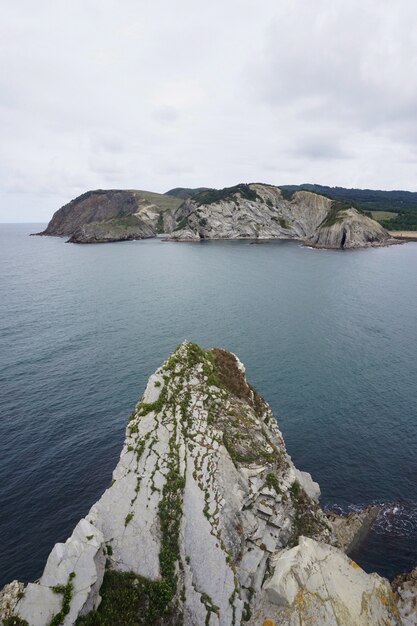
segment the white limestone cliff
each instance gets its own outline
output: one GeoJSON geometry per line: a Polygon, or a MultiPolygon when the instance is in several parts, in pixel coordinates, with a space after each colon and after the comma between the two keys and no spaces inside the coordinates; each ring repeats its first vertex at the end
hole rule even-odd
{"type": "Polygon", "coordinates": [[[172,231],[168,239],[179,241],[190,241],[204,239],[293,239],[301,241],[308,245],[316,247],[342,249],[386,245],[395,241],[381,225],[350,206],[345,206],[321,195],[307,191],[298,191],[290,195],[283,192],[279,187],[257,183],[248,185],[242,185],[215,194],[204,192],[171,213],[170,227],[172,231]],[[173,229],[172,216],[177,216],[177,226],[173,229]]]}
{"type": "Polygon", "coordinates": [[[40,581],[16,592],[8,590],[8,614],[0,609],[0,617],[7,619],[11,614],[32,626],[83,625],[90,626],[176,625],[193,626],[271,625],[372,626],[398,626],[402,624],[389,583],[376,575],[367,575],[338,548],[336,535],[317,502],[320,490],[309,474],[297,471],[286,450],[282,435],[267,403],[247,384],[243,366],[234,354],[217,349],[203,351],[196,345],[185,341],[150,378],[142,399],[130,417],[120,461],[114,471],[112,483],[65,543],[54,546],[40,581]]]}

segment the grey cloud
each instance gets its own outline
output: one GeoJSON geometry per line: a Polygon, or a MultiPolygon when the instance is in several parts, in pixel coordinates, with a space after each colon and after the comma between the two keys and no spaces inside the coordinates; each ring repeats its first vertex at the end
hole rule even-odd
{"type": "Polygon", "coordinates": [[[416,189],[417,117],[417,5],[410,0],[348,0],[342,4],[331,0],[265,0],[260,4],[252,0],[214,0],[206,4],[190,0],[142,2],[135,0],[74,0],[70,3],[57,3],[52,0],[4,0],[2,7],[0,62],[5,70],[0,77],[0,117],[2,133],[0,148],[0,221],[46,219],[59,205],[89,188],[110,187],[142,188],[163,191],[174,186],[225,186],[255,180],[279,184],[309,181],[335,185],[416,189]]]}

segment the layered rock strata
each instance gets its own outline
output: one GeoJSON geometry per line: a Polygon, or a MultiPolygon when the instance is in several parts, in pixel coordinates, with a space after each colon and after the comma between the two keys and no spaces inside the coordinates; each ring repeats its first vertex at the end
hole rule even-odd
{"type": "Polygon", "coordinates": [[[370,505],[360,511],[355,511],[345,515],[338,515],[334,513],[328,513],[327,517],[332,526],[334,532],[336,536],[338,545],[348,554],[353,550],[365,539],[382,508],[380,505],[370,505]]]}
{"type": "Polygon", "coordinates": [[[234,354],[219,349],[205,350],[185,341],[150,378],[143,397],[130,417],[124,445],[111,484],[65,544],[57,544],[52,550],[40,581],[17,591],[10,600],[8,611],[20,621],[10,623],[34,626],[79,625],[128,626],[141,625],[228,626],[269,624],[284,626],[400,626],[401,622],[389,582],[375,574],[368,575],[337,547],[337,536],[317,501],[320,491],[309,475],[296,469],[286,450],[282,435],[268,405],[246,381],[244,366],[234,354]]]}
{"type": "Polygon", "coordinates": [[[392,581],[392,588],[396,593],[399,611],[401,616],[403,625],[406,626],[415,626],[417,623],[417,567],[411,571],[411,572],[399,575],[392,581]]]}
{"type": "Polygon", "coordinates": [[[352,248],[385,245],[396,241],[376,222],[349,205],[345,205],[318,194],[307,191],[288,192],[275,186],[263,184],[242,184],[222,190],[201,189],[190,195],[179,190],[172,190],[173,195],[139,191],[101,190],[88,192],[70,202],[55,213],[43,235],[68,236],[71,243],[101,243],[153,237],[163,232],[171,241],[198,241],[202,239],[249,239],[256,240],[279,239],[294,239],[315,247],[330,248],[352,248]]]}
{"type": "Polygon", "coordinates": [[[309,246],[340,249],[385,245],[394,241],[390,235],[376,222],[352,207],[343,205],[323,196],[308,191],[297,191],[289,196],[278,187],[262,184],[238,185],[217,195],[203,192],[186,201],[188,215],[184,218],[182,206],[177,211],[177,226],[169,238],[179,241],[188,241],[204,239],[292,239],[303,241],[309,246]]]}
{"type": "Polygon", "coordinates": [[[182,199],[160,194],[135,190],[96,190],[87,192],[76,198],[56,211],[45,230],[39,235],[62,236],[68,236],[71,243],[101,243],[154,237],[158,232],[164,232],[164,219],[170,210],[174,210],[183,203],[182,199]]]}

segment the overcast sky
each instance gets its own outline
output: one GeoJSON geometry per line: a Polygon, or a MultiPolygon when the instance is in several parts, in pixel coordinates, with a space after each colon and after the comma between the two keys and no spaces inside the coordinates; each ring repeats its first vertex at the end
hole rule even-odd
{"type": "Polygon", "coordinates": [[[0,27],[0,109],[1,131],[0,166],[0,221],[47,221],[57,208],[90,188],[135,188],[163,192],[175,186],[228,186],[241,182],[261,181],[276,184],[312,182],[351,187],[417,190],[417,1],[405,0],[153,0],[2,0],[0,27]]]}

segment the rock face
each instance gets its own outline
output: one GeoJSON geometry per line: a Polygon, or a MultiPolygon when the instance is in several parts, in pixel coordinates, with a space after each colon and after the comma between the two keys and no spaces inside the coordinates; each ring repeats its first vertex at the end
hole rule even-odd
{"type": "Polygon", "coordinates": [[[370,505],[362,510],[349,513],[348,515],[338,515],[334,513],[328,513],[327,517],[332,526],[337,539],[338,545],[348,554],[359,544],[360,544],[369,532],[381,509],[380,505],[370,505]]]}
{"type": "Polygon", "coordinates": [[[329,626],[400,626],[401,622],[388,581],[365,573],[336,547],[337,537],[317,502],[319,490],[310,475],[295,469],[269,405],[247,384],[244,367],[235,355],[219,349],[204,350],[185,341],[149,380],[143,397],[130,417],[120,461],[114,471],[112,484],[79,524],[65,544],[57,544],[52,551],[39,584],[29,584],[11,611],[32,626],[59,624],[130,626],[136,625],[219,626],[273,624],[284,626],[314,625],[329,626]]]}
{"type": "Polygon", "coordinates": [[[351,248],[383,245],[396,242],[379,224],[355,209],[320,195],[307,191],[288,192],[272,185],[258,184],[242,184],[234,187],[218,190],[204,188],[194,189],[174,189],[164,195],[140,191],[98,191],[88,192],[72,201],[56,212],[43,235],[68,236],[71,243],[100,243],[153,237],[158,233],[166,233],[172,241],[198,241],[202,239],[293,239],[302,241],[311,246],[329,248],[351,248]]]}
{"type": "Polygon", "coordinates": [[[45,230],[40,235],[69,236],[72,243],[95,243],[119,240],[138,239],[155,236],[159,232],[163,232],[164,215],[166,211],[175,209],[182,203],[182,199],[156,193],[131,190],[99,190],[88,192],[76,198],[56,212],[45,230]]]}
{"type": "Polygon", "coordinates": [[[267,614],[279,623],[282,613],[278,607],[287,609],[286,618],[288,623],[294,625],[330,624],[337,626],[344,624],[367,626],[374,624],[385,624],[400,623],[397,609],[388,581],[375,574],[369,575],[339,550],[309,538],[301,537],[298,546],[280,553],[273,561],[274,573],[264,586],[260,609],[254,611],[261,616],[267,614]]]}
{"type": "Polygon", "coordinates": [[[293,239],[300,240],[310,246],[329,248],[351,248],[384,245],[394,241],[387,232],[378,223],[362,214],[355,209],[320,195],[305,191],[299,191],[289,194],[274,186],[261,184],[249,184],[223,190],[219,192],[204,191],[195,195],[187,201],[188,214],[184,219],[181,208],[177,213],[177,226],[169,238],[180,241],[206,239],[293,239]]]}
{"type": "Polygon", "coordinates": [[[417,567],[409,573],[399,575],[392,581],[392,588],[396,593],[400,615],[404,626],[416,626],[417,622],[417,567]]]}
{"type": "Polygon", "coordinates": [[[311,239],[311,244],[316,247],[323,248],[360,248],[377,245],[385,245],[392,240],[388,232],[376,221],[360,213],[355,208],[349,208],[335,213],[331,212],[318,229],[311,239]]]}

